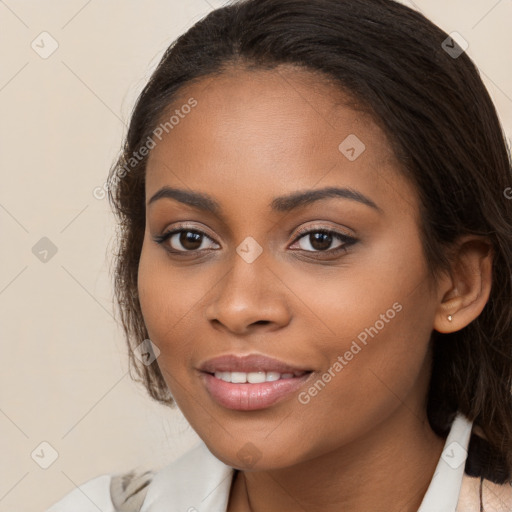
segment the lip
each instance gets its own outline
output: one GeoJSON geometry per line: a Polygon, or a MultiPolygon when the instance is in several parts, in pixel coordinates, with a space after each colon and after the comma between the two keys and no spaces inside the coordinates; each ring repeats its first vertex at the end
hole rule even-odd
{"type": "Polygon", "coordinates": [[[289,363],[260,354],[239,355],[233,354],[228,354],[209,359],[199,366],[201,380],[211,398],[220,405],[228,409],[248,411],[266,408],[284,399],[301,388],[313,373],[313,369],[289,363]],[[234,383],[226,382],[214,376],[215,372],[243,372],[248,373],[261,371],[270,372],[277,372],[281,374],[287,374],[305,373],[294,377],[259,383],[234,383]]]}
{"type": "Polygon", "coordinates": [[[229,354],[209,359],[199,366],[199,370],[210,374],[217,372],[245,372],[272,371],[282,373],[309,372],[313,370],[310,368],[295,366],[285,362],[259,354],[253,354],[241,356],[233,354],[229,354]]]}
{"type": "Polygon", "coordinates": [[[315,373],[311,371],[301,376],[254,384],[250,383],[232,383],[226,382],[206,372],[201,372],[200,377],[208,393],[212,399],[220,405],[228,409],[243,411],[249,411],[267,408],[285,399],[290,395],[298,391],[311,377],[315,373]]]}

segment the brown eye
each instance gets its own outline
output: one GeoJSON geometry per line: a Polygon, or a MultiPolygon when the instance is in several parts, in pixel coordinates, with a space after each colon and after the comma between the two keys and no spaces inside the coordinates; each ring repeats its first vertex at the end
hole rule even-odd
{"type": "MultiPolygon", "coordinates": [[[[178,235],[178,240],[182,247],[183,247],[187,250],[195,250],[199,249],[202,243],[202,235],[199,233],[191,231],[181,231],[178,235]]],[[[171,239],[177,237],[172,237],[171,239]]]]}
{"type": "Polygon", "coordinates": [[[204,249],[210,249],[213,247],[203,244],[208,241],[213,242],[213,240],[204,233],[198,230],[186,229],[182,228],[180,229],[175,229],[154,238],[157,243],[162,245],[167,241],[167,250],[174,253],[197,252],[204,249]]]}
{"type": "MultiPolygon", "coordinates": [[[[316,253],[330,255],[334,255],[346,251],[349,247],[357,242],[356,238],[338,232],[333,230],[322,228],[316,228],[318,229],[301,230],[295,240],[294,245],[298,246],[297,248],[303,251],[315,254],[316,253]]],[[[294,248],[292,245],[290,248],[294,248]]]]}
{"type": "Polygon", "coordinates": [[[307,234],[309,244],[313,249],[321,251],[328,250],[333,242],[333,236],[329,233],[318,232],[314,233],[307,234]]]}
{"type": "Polygon", "coordinates": [[[342,240],[349,237],[345,237],[340,234],[335,233],[331,231],[317,230],[313,231],[310,231],[298,238],[299,246],[300,249],[308,251],[325,251],[338,248],[339,246],[343,245],[342,240]],[[332,247],[333,242],[337,240],[338,242],[336,246],[332,247]]]}

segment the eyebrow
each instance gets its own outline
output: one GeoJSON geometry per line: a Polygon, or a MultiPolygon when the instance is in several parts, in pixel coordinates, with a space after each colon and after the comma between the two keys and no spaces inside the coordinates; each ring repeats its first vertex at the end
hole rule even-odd
{"type": "MultiPolygon", "coordinates": [[[[320,189],[309,189],[305,191],[294,192],[290,194],[274,198],[270,204],[271,210],[279,212],[289,212],[293,210],[313,203],[323,199],[337,197],[356,201],[380,212],[383,213],[382,209],[372,200],[356,190],[349,188],[327,187],[320,189]]],[[[207,194],[181,189],[173,188],[165,186],[156,192],[149,200],[147,204],[148,206],[163,198],[170,198],[195,208],[210,212],[218,216],[222,216],[222,210],[220,204],[207,194]]]]}

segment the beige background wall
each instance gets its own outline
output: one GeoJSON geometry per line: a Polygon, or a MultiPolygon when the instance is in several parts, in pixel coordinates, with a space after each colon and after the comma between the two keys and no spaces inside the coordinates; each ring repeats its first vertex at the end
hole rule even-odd
{"type": "MultiPolygon", "coordinates": [[[[2,176],[0,191],[0,336],[2,347],[0,382],[0,511],[40,512],[78,485],[97,475],[135,468],[158,468],[179,455],[198,440],[181,415],[152,402],[143,389],[130,380],[122,334],[112,319],[112,292],[108,269],[115,225],[106,200],[94,198],[93,190],[104,183],[108,169],[118,151],[133,102],[165,49],[176,37],[223,1],[208,0],[153,0],[149,1],[93,0],[7,0],[0,3],[2,62],[0,70],[0,171],[2,176]],[[37,465],[51,462],[52,450],[41,442],[48,442],[59,456],[46,470],[37,465]],[[49,249],[44,263],[33,252],[49,249]],[[54,53],[42,59],[52,48],[51,44],[59,44],[54,53]]],[[[512,2],[508,0],[417,0],[412,4],[448,32],[459,31],[469,43],[468,53],[475,60],[497,106],[509,138],[512,134],[512,2]]]]}

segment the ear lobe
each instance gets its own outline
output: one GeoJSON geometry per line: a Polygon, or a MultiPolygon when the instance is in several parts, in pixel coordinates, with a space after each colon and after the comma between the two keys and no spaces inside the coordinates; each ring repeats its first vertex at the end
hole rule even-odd
{"type": "Polygon", "coordinates": [[[435,316],[434,329],[441,333],[448,333],[460,330],[469,324],[479,316],[489,299],[492,282],[492,266],[494,253],[489,238],[470,235],[460,238],[453,253],[451,268],[444,289],[440,288],[442,296],[435,316]],[[448,320],[451,314],[452,321],[448,320]]]}

